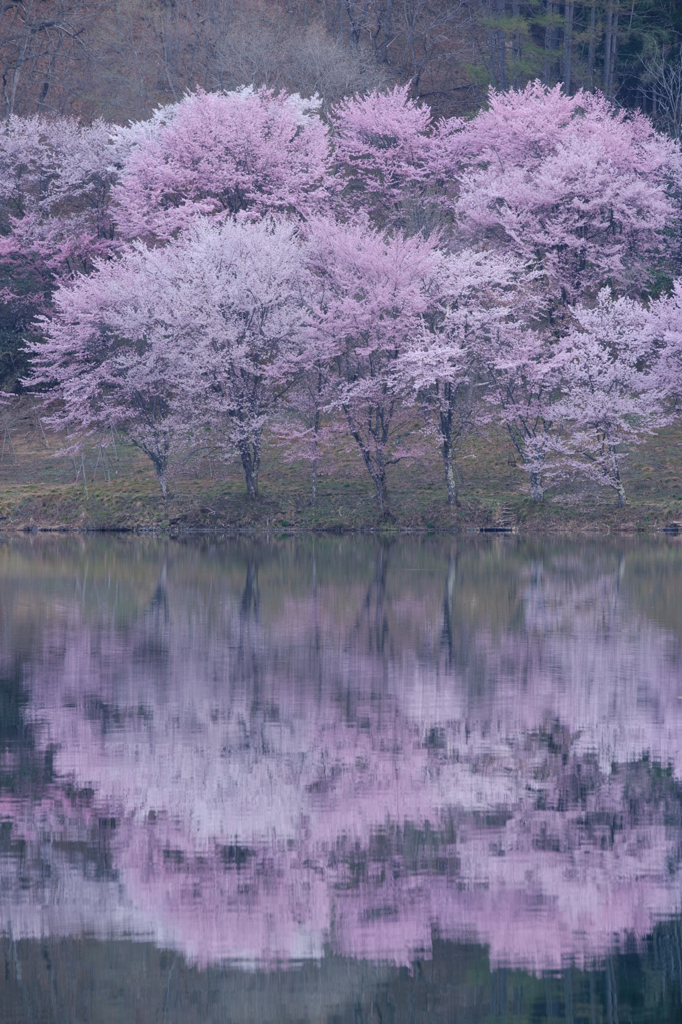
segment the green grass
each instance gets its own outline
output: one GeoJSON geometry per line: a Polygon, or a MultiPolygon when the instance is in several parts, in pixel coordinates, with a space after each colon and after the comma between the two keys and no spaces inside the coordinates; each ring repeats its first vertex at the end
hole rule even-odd
{"type": "Polygon", "coordinates": [[[373,487],[351,440],[325,453],[319,477],[316,504],[311,507],[309,466],[284,459],[274,444],[265,442],[258,501],[248,500],[239,464],[222,465],[197,456],[180,459],[171,472],[169,499],[163,500],[150,464],[133,446],[120,442],[108,453],[105,467],[96,447],[85,448],[86,486],[70,459],[54,455],[64,440],[44,434],[30,403],[20,402],[6,419],[8,429],[0,462],[0,529],[148,530],[178,532],[189,530],[235,531],[348,530],[471,530],[495,524],[503,507],[510,508],[518,528],[525,532],[654,531],[682,517],[682,428],[675,424],[637,449],[626,464],[624,479],[629,501],[624,509],[618,509],[614,492],[577,482],[548,491],[545,502],[537,506],[523,491],[524,475],[514,463],[512,447],[503,432],[467,439],[461,453],[461,508],[448,508],[441,464],[435,447],[419,459],[405,460],[390,469],[389,492],[394,520],[380,523],[373,487]]]}

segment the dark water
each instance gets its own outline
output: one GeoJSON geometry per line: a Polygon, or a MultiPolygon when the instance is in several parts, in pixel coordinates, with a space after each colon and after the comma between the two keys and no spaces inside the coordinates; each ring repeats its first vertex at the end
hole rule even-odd
{"type": "Polygon", "coordinates": [[[515,538],[421,539],[386,543],[366,538],[218,542],[34,537],[0,543],[0,1021],[8,1022],[394,1022],[564,1021],[612,1024],[682,1021],[682,547],[675,541],[530,542],[515,538]]]}

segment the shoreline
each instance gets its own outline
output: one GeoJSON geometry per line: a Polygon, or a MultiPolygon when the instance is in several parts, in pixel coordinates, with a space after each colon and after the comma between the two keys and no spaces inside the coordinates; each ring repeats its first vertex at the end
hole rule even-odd
{"type": "Polygon", "coordinates": [[[392,518],[380,520],[370,490],[358,482],[332,481],[313,507],[307,495],[299,490],[292,493],[267,487],[255,502],[235,487],[207,480],[183,481],[183,486],[165,500],[154,491],[154,480],[120,480],[89,484],[87,493],[77,484],[0,485],[0,534],[80,534],[95,533],[185,536],[354,535],[401,536],[553,536],[674,535],[682,531],[682,510],[678,502],[663,498],[658,502],[635,500],[621,508],[599,497],[580,505],[550,498],[537,504],[522,494],[505,494],[503,502],[484,495],[462,500],[460,508],[444,505],[441,495],[403,491],[395,494],[392,518]]]}
{"type": "Polygon", "coordinates": [[[640,537],[682,537],[682,530],[667,526],[645,527],[626,525],[614,528],[587,524],[557,527],[516,527],[509,529],[471,526],[443,528],[392,526],[335,527],[261,526],[226,526],[222,527],[198,526],[181,528],[175,527],[135,525],[86,525],[82,526],[20,524],[0,524],[0,535],[76,535],[99,534],[169,537],[176,538],[199,536],[220,538],[245,537],[324,536],[328,537],[375,536],[388,538],[444,536],[457,537],[568,537],[573,536],[612,537],[617,536],[640,537]]]}
{"type": "Polygon", "coordinates": [[[57,452],[64,439],[44,433],[29,401],[19,401],[8,420],[11,437],[0,456],[0,533],[128,533],[187,536],[301,534],[474,535],[484,531],[514,532],[523,536],[608,535],[658,535],[675,522],[682,524],[681,422],[673,425],[644,443],[625,465],[626,505],[618,508],[615,494],[577,480],[558,488],[548,488],[543,502],[535,504],[524,490],[525,476],[513,457],[508,438],[498,432],[470,438],[457,470],[461,506],[448,506],[441,462],[435,450],[391,467],[388,502],[393,518],[383,522],[379,517],[374,488],[356,454],[342,447],[325,452],[320,465],[313,505],[309,466],[286,459],[270,440],[264,450],[258,499],[247,498],[241,466],[196,455],[179,460],[169,481],[170,494],[163,499],[149,461],[121,437],[104,458],[96,444],[86,449],[79,465],[57,452]]]}

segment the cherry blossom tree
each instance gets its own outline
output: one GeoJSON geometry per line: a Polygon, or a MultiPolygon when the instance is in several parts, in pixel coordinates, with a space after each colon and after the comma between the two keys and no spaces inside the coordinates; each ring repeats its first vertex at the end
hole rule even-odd
{"type": "Polygon", "coordinates": [[[201,90],[184,97],[180,102],[158,109],[150,119],[119,130],[117,137],[118,145],[128,150],[116,195],[120,230],[128,237],[148,236],[166,240],[191,225],[199,214],[226,217],[245,211],[256,217],[272,212],[306,215],[320,211],[328,201],[332,184],[329,169],[327,130],[319,117],[317,100],[304,100],[298,96],[247,87],[230,92],[207,93],[201,90]]]}
{"type": "Polygon", "coordinates": [[[534,82],[522,91],[490,92],[489,107],[467,122],[454,118],[433,126],[428,110],[409,98],[407,88],[346,99],[323,122],[317,101],[252,87],[214,95],[198,91],[129,127],[81,126],[69,119],[10,118],[0,142],[0,298],[10,305],[19,338],[32,337],[32,386],[49,389],[53,426],[77,432],[123,429],[151,460],[165,494],[169,457],[177,446],[203,437],[242,464],[249,496],[257,496],[263,430],[274,414],[292,453],[311,461],[314,499],[322,429],[337,417],[356,443],[375,487],[381,516],[389,515],[386,470],[394,461],[416,452],[416,434],[406,444],[396,424],[418,405],[442,454],[450,504],[457,504],[457,446],[474,423],[502,422],[529,476],[532,497],[541,501],[547,480],[576,466],[615,487],[624,501],[617,465],[629,443],[665,420],[676,365],[674,296],[644,309],[601,297],[595,313],[589,311],[605,281],[619,294],[645,295],[650,278],[671,266],[682,172],[680,146],[656,134],[646,117],[617,110],[601,96],[578,92],[572,97],[534,82]],[[622,407],[617,429],[602,419],[616,392],[622,407]],[[604,373],[619,368],[618,382],[594,375],[601,353],[604,373]]]}
{"type": "Polygon", "coordinates": [[[616,492],[619,506],[625,506],[626,496],[620,466],[630,450],[670,420],[667,404],[669,384],[661,370],[661,348],[657,345],[649,311],[641,303],[623,297],[616,300],[608,289],[602,289],[595,309],[577,308],[575,314],[579,325],[566,340],[562,361],[564,399],[561,405],[564,417],[572,422],[567,443],[573,467],[600,485],[612,487],[616,492]]]}
{"type": "Polygon", "coordinates": [[[341,411],[375,487],[381,517],[390,516],[386,470],[409,452],[407,447],[396,442],[395,420],[398,401],[395,373],[398,359],[422,324],[422,319],[438,311],[441,256],[432,244],[416,237],[385,236],[359,221],[344,225],[324,220],[311,226],[308,244],[308,260],[318,293],[314,296],[316,321],[313,345],[321,344],[330,356],[335,373],[335,394],[328,407],[341,411]]]}
{"type": "Polygon", "coordinates": [[[178,240],[160,249],[147,249],[139,242],[119,260],[99,264],[94,274],[60,290],[56,297],[57,317],[44,323],[48,341],[32,346],[35,367],[30,383],[49,388],[48,395],[63,404],[47,421],[56,428],[93,432],[119,428],[151,459],[165,498],[169,456],[183,439],[207,436],[228,456],[239,453],[250,498],[257,496],[263,426],[275,407],[278,394],[286,385],[288,346],[294,347],[305,316],[302,284],[302,264],[292,225],[270,221],[256,224],[233,220],[221,225],[203,219],[178,240]]]}
{"type": "Polygon", "coordinates": [[[30,343],[33,370],[26,383],[42,391],[50,413],[44,421],[56,430],[103,436],[120,429],[152,462],[164,499],[167,494],[168,460],[185,433],[188,418],[180,409],[193,364],[188,359],[188,339],[179,337],[177,321],[168,293],[178,293],[187,276],[178,263],[173,269],[164,253],[136,246],[116,261],[97,264],[94,272],[56,290],[54,318],[41,320],[46,339],[30,343]]]}
{"type": "Polygon", "coordinates": [[[324,339],[318,335],[315,346],[305,344],[290,363],[292,373],[291,384],[282,395],[283,400],[281,414],[271,425],[271,432],[278,442],[278,457],[291,462],[305,462],[309,464],[311,477],[310,503],[314,508],[317,497],[317,486],[321,460],[324,447],[345,431],[336,418],[330,415],[327,410],[334,397],[334,376],[332,363],[325,355],[324,339]]]}
{"type": "Polygon", "coordinates": [[[548,478],[559,472],[555,459],[563,453],[563,422],[560,408],[557,404],[562,380],[561,361],[548,343],[547,337],[542,333],[522,325],[511,324],[503,327],[498,334],[496,348],[488,362],[489,383],[486,398],[490,405],[490,412],[487,418],[499,422],[506,431],[528,477],[531,496],[535,502],[543,501],[548,478]]]}
{"type": "Polygon", "coordinates": [[[642,291],[653,273],[669,261],[679,212],[673,194],[682,181],[682,162],[679,144],[655,132],[650,121],[641,114],[616,109],[601,95],[578,91],[572,96],[563,95],[560,84],[551,90],[535,81],[520,91],[490,92],[487,108],[467,123],[445,122],[440,126],[433,157],[443,176],[457,181],[452,193],[452,208],[463,231],[484,246],[516,254],[528,268],[542,275],[545,294],[541,309],[550,319],[608,282],[619,290],[642,291]]]}
{"type": "Polygon", "coordinates": [[[23,338],[40,335],[35,316],[49,311],[51,295],[58,283],[90,270],[94,260],[109,255],[115,245],[112,209],[112,186],[116,176],[110,129],[101,121],[85,127],[71,118],[22,117],[12,116],[6,122],[0,140],[0,299],[3,306],[3,320],[10,325],[14,336],[7,354],[15,368],[12,378],[23,371],[23,338]]]}
{"type": "Polygon", "coordinates": [[[116,176],[115,157],[111,128],[100,120],[87,127],[70,118],[50,119],[37,115],[29,118],[10,116],[0,137],[0,212],[2,232],[0,257],[21,267],[31,266],[31,272],[38,275],[46,288],[54,278],[66,279],[89,270],[94,259],[109,254],[114,233],[111,193],[116,176]]]}
{"type": "Polygon", "coordinates": [[[264,426],[272,417],[299,370],[301,350],[310,325],[309,299],[304,259],[294,225],[271,219],[254,224],[242,220],[216,225],[204,221],[188,234],[187,244],[172,247],[171,257],[181,275],[184,266],[186,274],[180,297],[169,292],[166,301],[176,310],[182,300],[183,336],[191,337],[194,367],[191,382],[195,422],[200,422],[226,458],[237,452],[242,464],[249,498],[257,498],[264,426]]]}
{"type": "Polygon", "coordinates": [[[469,251],[446,257],[442,267],[440,316],[422,325],[398,358],[397,377],[403,386],[408,401],[414,401],[421,407],[427,426],[435,436],[443,460],[449,505],[459,505],[456,458],[458,447],[475,426],[490,417],[481,413],[483,390],[488,380],[490,362],[493,358],[499,333],[517,305],[514,286],[518,268],[513,259],[469,251]]]}
{"type": "Polygon", "coordinates": [[[670,404],[670,409],[679,415],[682,405],[682,281],[676,279],[669,294],[664,294],[649,304],[648,311],[648,328],[659,356],[658,367],[662,385],[670,404]]]}
{"type": "Polygon", "coordinates": [[[339,201],[342,209],[356,213],[362,211],[370,215],[374,223],[381,228],[395,227],[411,231],[422,229],[429,224],[428,207],[433,206],[434,184],[433,165],[431,159],[431,117],[428,107],[410,99],[408,86],[396,86],[392,91],[385,93],[374,91],[366,96],[352,96],[340,103],[332,112],[334,157],[343,188],[339,201]]]}

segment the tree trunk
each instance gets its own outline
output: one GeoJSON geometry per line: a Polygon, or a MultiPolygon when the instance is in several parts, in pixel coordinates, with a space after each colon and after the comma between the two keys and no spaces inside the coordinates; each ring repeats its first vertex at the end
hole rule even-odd
{"type": "Polygon", "coordinates": [[[392,17],[392,10],[393,0],[386,0],[383,11],[380,10],[377,20],[377,29],[373,36],[376,57],[379,62],[384,63],[388,63],[387,48],[393,40],[392,17]],[[381,35],[381,39],[379,42],[379,35],[381,35]]]}
{"type": "MultiPolygon", "coordinates": [[[[517,89],[519,85],[519,67],[521,59],[521,33],[515,24],[512,40],[512,53],[513,63],[512,86],[517,89]]],[[[519,0],[512,0],[512,14],[517,24],[520,17],[520,7],[519,0]]]]}
{"type": "Polygon", "coordinates": [[[493,4],[492,0],[488,0],[486,7],[486,11],[488,18],[488,26],[487,37],[492,83],[495,88],[499,88],[497,46],[498,39],[496,30],[493,26],[493,4]]]}
{"type": "Polygon", "coordinates": [[[367,470],[375,486],[380,510],[380,516],[382,520],[394,519],[389,507],[388,492],[386,478],[386,465],[381,454],[373,457],[359,430],[354,423],[352,414],[349,408],[344,406],[344,410],[351,435],[357,443],[367,470]]]}
{"type": "Polygon", "coordinates": [[[375,486],[380,513],[380,517],[382,521],[392,519],[393,517],[390,511],[386,475],[386,466],[378,459],[372,459],[370,453],[361,448],[365,464],[372,479],[375,486]]]}
{"type": "Polygon", "coordinates": [[[614,449],[610,446],[609,450],[610,452],[611,469],[613,480],[613,486],[616,491],[618,498],[618,507],[621,508],[625,506],[626,502],[626,494],[620,473],[616,456],[614,449]]]}
{"type": "Polygon", "coordinates": [[[167,497],[167,460],[163,458],[156,458],[151,458],[164,501],[167,497]]]}
{"type": "Polygon", "coordinates": [[[547,0],[546,7],[546,12],[547,18],[545,30],[544,43],[543,70],[542,76],[543,84],[549,85],[550,69],[550,52],[552,48],[553,36],[553,28],[551,21],[554,11],[554,5],[551,0],[547,0]]]}
{"type": "Polygon", "coordinates": [[[587,87],[590,89],[594,88],[594,73],[596,40],[596,0],[592,0],[590,15],[589,40],[588,45],[587,87]]]}
{"type": "Polygon", "coordinates": [[[529,436],[526,431],[514,427],[512,423],[507,423],[507,430],[513,445],[520,457],[522,461],[524,468],[528,472],[532,498],[534,502],[542,502],[544,499],[544,487],[542,481],[542,466],[538,469],[530,469],[527,460],[524,442],[529,436]]]}
{"type": "Polygon", "coordinates": [[[574,3],[565,3],[564,22],[563,55],[563,64],[562,71],[564,91],[567,95],[570,94],[571,76],[572,50],[573,42],[572,37],[574,10],[574,3]]]}
{"type": "Polygon", "coordinates": [[[609,96],[610,66],[612,42],[613,6],[612,1],[607,4],[604,48],[604,59],[602,79],[602,90],[607,97],[609,96]]]}
{"type": "Polygon", "coordinates": [[[317,481],[318,471],[319,435],[320,413],[319,409],[316,409],[314,419],[313,431],[314,429],[313,452],[311,482],[311,506],[315,508],[316,500],[317,481]]]}
{"type": "Polygon", "coordinates": [[[537,471],[530,471],[529,475],[530,481],[532,498],[534,502],[539,503],[544,502],[544,489],[542,483],[541,473],[537,471]]]}
{"type": "Polygon", "coordinates": [[[611,37],[611,52],[609,64],[609,77],[608,94],[609,98],[613,98],[615,91],[615,72],[617,56],[618,28],[618,18],[619,14],[618,5],[616,2],[614,10],[611,37]]]}
{"type": "Polygon", "coordinates": [[[248,441],[239,443],[239,450],[244,473],[248,498],[255,500],[258,496],[258,477],[260,462],[260,452],[258,443],[251,446],[248,441]]]}
{"type": "Polygon", "coordinates": [[[383,521],[390,520],[394,518],[390,510],[385,466],[378,464],[371,471],[376,490],[380,513],[380,519],[383,521]]]}
{"type": "MultiPolygon", "coordinates": [[[[506,39],[505,34],[502,28],[498,27],[496,31],[496,59],[497,67],[496,74],[499,89],[504,91],[508,87],[506,64],[506,39]]],[[[505,0],[496,0],[496,15],[503,17],[506,12],[505,10],[506,4],[505,0]]]]}
{"type": "Polygon", "coordinates": [[[452,445],[449,439],[444,439],[442,446],[442,453],[444,464],[446,481],[448,496],[448,506],[460,507],[456,475],[453,464],[453,450],[452,445]]]}

